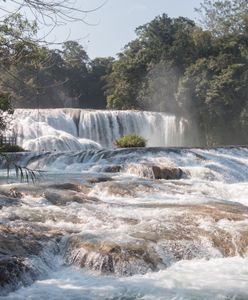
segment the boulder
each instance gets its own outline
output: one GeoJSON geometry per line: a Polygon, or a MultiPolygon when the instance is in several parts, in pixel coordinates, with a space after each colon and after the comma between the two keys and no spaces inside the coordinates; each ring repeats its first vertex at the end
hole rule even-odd
{"type": "Polygon", "coordinates": [[[162,166],[156,165],[151,166],[154,176],[155,179],[165,179],[167,180],[180,179],[183,177],[184,173],[181,168],[173,167],[162,166]]]}
{"type": "Polygon", "coordinates": [[[122,166],[120,165],[112,165],[105,167],[103,171],[109,173],[117,173],[121,171],[122,166]]]}
{"type": "Polygon", "coordinates": [[[43,196],[50,202],[54,205],[62,206],[67,205],[71,203],[76,202],[81,204],[91,202],[99,202],[100,200],[94,197],[92,197],[88,196],[83,193],[78,193],[74,191],[70,190],[59,191],[59,190],[52,189],[48,189],[44,192],[43,196]]]}
{"type": "Polygon", "coordinates": [[[75,236],[70,238],[67,244],[67,249],[65,255],[66,262],[69,264],[75,264],[83,268],[92,269],[90,270],[98,271],[103,274],[110,274],[112,273],[119,276],[131,276],[135,274],[144,274],[144,273],[157,270],[157,266],[162,262],[161,258],[157,255],[153,249],[147,245],[145,241],[129,242],[116,243],[116,242],[105,240],[103,241],[97,238],[89,239],[87,241],[87,236],[75,236]]]}
{"type": "Polygon", "coordinates": [[[20,287],[20,285],[26,286],[31,284],[37,278],[39,274],[38,270],[31,266],[27,264],[23,257],[9,256],[0,256],[0,296],[6,296],[9,292],[14,290],[20,287]]]}
{"type": "Polygon", "coordinates": [[[171,180],[180,179],[184,176],[186,175],[182,169],[178,167],[168,165],[164,165],[145,163],[136,163],[138,164],[133,164],[125,165],[123,169],[125,173],[127,173],[141,177],[152,179],[162,179],[171,180]]]}
{"type": "Polygon", "coordinates": [[[103,182],[113,181],[114,180],[110,177],[93,177],[95,178],[90,178],[86,181],[88,181],[88,183],[93,184],[103,182]]]}
{"type": "MultiPolygon", "coordinates": [[[[38,266],[31,261],[36,257],[40,257],[44,248],[48,243],[51,238],[59,240],[60,236],[58,233],[50,233],[44,230],[44,228],[30,228],[19,226],[11,226],[0,224],[0,296],[5,296],[11,291],[18,289],[22,286],[26,286],[32,284],[42,273],[38,266]]],[[[54,251],[58,252],[57,244],[56,240],[52,243],[54,251]]]]}

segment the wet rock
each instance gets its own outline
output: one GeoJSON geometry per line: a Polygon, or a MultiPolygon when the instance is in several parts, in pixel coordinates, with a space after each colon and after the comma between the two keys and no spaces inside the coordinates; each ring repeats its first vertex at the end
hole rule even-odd
{"type": "Polygon", "coordinates": [[[78,192],[81,192],[82,190],[80,185],[72,184],[74,183],[64,183],[62,184],[58,184],[50,185],[48,188],[56,189],[61,190],[70,190],[78,192]]]}
{"type": "Polygon", "coordinates": [[[93,178],[89,178],[87,181],[92,184],[103,182],[113,181],[114,180],[110,177],[97,177],[93,178]]]}
{"type": "Polygon", "coordinates": [[[27,264],[23,257],[9,256],[4,256],[0,255],[0,296],[5,296],[11,291],[15,290],[21,286],[26,286],[31,284],[39,275],[39,271],[33,267],[27,264]]]}
{"type": "MultiPolygon", "coordinates": [[[[18,288],[32,284],[42,273],[36,265],[32,264],[32,260],[36,257],[40,257],[42,261],[42,251],[48,244],[50,240],[54,241],[52,244],[54,253],[58,253],[57,242],[61,236],[58,232],[50,232],[44,229],[46,228],[39,228],[34,226],[33,228],[22,226],[11,226],[0,224],[0,295],[5,295],[18,288]]],[[[46,263],[45,259],[43,263],[46,263]]]]}
{"type": "Polygon", "coordinates": [[[155,179],[164,179],[169,180],[176,179],[180,179],[183,177],[184,173],[181,168],[171,167],[159,166],[155,165],[151,167],[153,168],[152,169],[154,176],[155,179]]]}
{"type": "Polygon", "coordinates": [[[149,182],[145,180],[141,179],[134,182],[119,181],[115,181],[103,183],[99,183],[98,186],[99,189],[107,189],[108,194],[111,195],[119,196],[124,197],[128,196],[131,197],[136,197],[140,195],[142,196],[145,193],[153,193],[157,191],[159,187],[155,187],[152,182],[149,182]]]}
{"type": "Polygon", "coordinates": [[[31,255],[39,255],[43,248],[46,243],[50,240],[54,240],[61,237],[61,232],[52,230],[49,230],[49,228],[38,226],[34,226],[31,228],[27,226],[12,226],[0,224],[0,254],[21,257],[27,257],[31,255]]]}
{"type": "Polygon", "coordinates": [[[171,180],[180,179],[184,176],[186,176],[186,173],[180,168],[168,165],[156,165],[148,163],[145,163],[141,164],[132,164],[124,166],[123,171],[130,174],[137,175],[137,176],[152,179],[162,179],[171,180]]]}
{"type": "Polygon", "coordinates": [[[7,236],[3,236],[1,232],[0,239],[0,252],[1,254],[10,255],[20,256],[37,255],[39,254],[42,248],[42,246],[40,242],[33,239],[21,238],[23,237],[19,236],[11,235],[9,232],[7,236]]]}
{"type": "Polygon", "coordinates": [[[86,195],[90,192],[91,188],[89,185],[84,184],[62,183],[63,184],[43,185],[44,184],[36,185],[27,185],[17,186],[9,188],[8,187],[2,188],[0,190],[0,196],[1,194],[7,197],[15,198],[20,199],[25,197],[26,196],[39,197],[43,197],[44,195],[44,191],[53,191],[59,194],[63,194],[72,193],[81,193],[86,195]]]}
{"type": "Polygon", "coordinates": [[[4,194],[0,194],[0,210],[2,207],[6,207],[20,205],[20,201],[19,203],[18,199],[3,195],[4,194]]]}
{"type": "Polygon", "coordinates": [[[167,208],[169,217],[153,230],[148,226],[144,226],[142,232],[134,231],[130,236],[163,245],[161,252],[163,255],[166,264],[184,259],[222,257],[227,257],[239,255],[244,256],[248,255],[248,209],[247,207],[237,203],[223,204],[225,203],[210,203],[212,204],[196,205],[164,205],[163,208],[167,208]],[[221,224],[228,224],[224,226],[221,224]],[[232,229],[230,232],[230,225],[232,229]]]}
{"type": "Polygon", "coordinates": [[[112,273],[119,276],[130,276],[136,274],[143,274],[150,271],[155,271],[161,262],[160,258],[152,248],[147,245],[144,241],[136,241],[135,243],[129,242],[117,244],[116,242],[110,241],[102,241],[98,238],[87,240],[87,236],[75,236],[70,238],[67,244],[67,249],[65,254],[65,258],[68,264],[72,263],[101,273],[107,274],[112,273]]]}
{"type": "Polygon", "coordinates": [[[67,190],[62,192],[54,190],[50,189],[52,190],[47,190],[43,195],[46,199],[54,205],[56,205],[63,206],[74,202],[82,204],[85,203],[94,202],[96,203],[100,201],[100,200],[95,197],[91,197],[86,195],[82,193],[78,193],[73,191],[67,190]]]}
{"type": "Polygon", "coordinates": [[[64,191],[72,191],[80,193],[88,194],[91,190],[91,186],[87,184],[81,184],[65,183],[61,183],[63,184],[58,184],[50,185],[46,187],[44,187],[47,191],[47,189],[51,189],[59,191],[61,190],[64,191]]]}
{"type": "Polygon", "coordinates": [[[121,171],[122,167],[121,165],[112,165],[105,167],[103,170],[104,172],[109,173],[117,173],[121,171]]]}

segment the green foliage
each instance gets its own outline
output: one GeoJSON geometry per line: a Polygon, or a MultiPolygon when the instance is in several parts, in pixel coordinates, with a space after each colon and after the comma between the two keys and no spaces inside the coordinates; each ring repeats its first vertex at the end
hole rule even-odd
{"type": "Polygon", "coordinates": [[[4,114],[6,111],[10,113],[11,113],[11,106],[9,94],[5,93],[0,93],[0,133],[5,130],[7,125],[7,121],[4,115],[4,114]]]}
{"type": "Polygon", "coordinates": [[[18,14],[8,16],[0,25],[0,86],[2,93],[9,93],[13,107],[32,108],[39,107],[43,108],[56,107],[61,107],[66,106],[68,101],[82,107],[102,108],[106,108],[106,97],[104,93],[104,88],[106,84],[105,76],[110,72],[113,58],[99,58],[91,61],[83,47],[77,41],[66,41],[62,46],[62,50],[52,50],[45,46],[40,45],[35,38],[38,28],[36,23],[32,23],[18,14]],[[99,62],[99,68],[96,66],[99,62]]]}
{"type": "Polygon", "coordinates": [[[62,46],[63,51],[62,52],[65,63],[74,68],[81,68],[86,67],[86,64],[89,59],[89,58],[86,52],[83,48],[78,42],[74,41],[66,41],[62,46]]]}
{"type": "Polygon", "coordinates": [[[186,117],[199,127],[202,145],[239,143],[240,144],[248,143],[248,33],[248,0],[204,0],[197,12],[201,14],[203,27],[198,26],[193,21],[183,17],[171,18],[164,14],[136,29],[137,38],[126,45],[116,60],[110,57],[90,60],[85,50],[77,41],[67,41],[62,46],[62,50],[52,50],[36,42],[34,38],[38,29],[37,24],[30,22],[18,14],[6,18],[0,25],[0,130],[6,127],[4,112],[12,107],[64,107],[68,99],[76,102],[83,108],[102,108],[121,109],[136,109],[162,111],[186,117]]]}
{"type": "MultiPolygon", "coordinates": [[[[107,78],[107,99],[109,108],[120,109],[154,109],[154,106],[159,107],[155,110],[163,110],[164,105],[154,103],[150,96],[153,90],[157,84],[153,84],[150,80],[154,73],[161,72],[160,76],[161,80],[166,70],[169,69],[175,74],[174,69],[182,73],[186,66],[194,60],[196,49],[193,43],[192,33],[195,27],[194,22],[188,19],[182,17],[173,19],[164,14],[158,17],[149,23],[136,29],[137,39],[129,43],[124,50],[119,56],[119,60],[114,62],[111,74],[107,78]],[[162,65],[165,69],[163,70],[157,65],[162,65]]],[[[164,80],[164,89],[168,85],[168,80],[164,80]]],[[[174,97],[174,90],[170,93],[174,97]]],[[[174,80],[178,81],[177,75],[174,80]]],[[[175,102],[172,106],[176,106],[175,102]]]]}
{"type": "Polygon", "coordinates": [[[139,136],[134,134],[130,134],[122,137],[115,141],[115,145],[119,148],[124,148],[141,147],[146,147],[146,140],[143,138],[139,136]]]}
{"type": "Polygon", "coordinates": [[[214,35],[219,36],[231,34],[240,34],[245,32],[248,33],[248,0],[204,0],[196,11],[201,14],[201,22],[205,28],[211,31],[214,35]]]}
{"type": "Polygon", "coordinates": [[[221,1],[205,0],[198,11],[203,14],[203,20],[207,29],[196,26],[193,21],[182,17],[171,19],[165,14],[156,18],[149,23],[137,28],[137,39],[128,44],[113,65],[111,74],[107,77],[107,93],[108,107],[116,109],[130,109],[134,108],[168,112],[188,118],[193,124],[198,126],[202,145],[229,144],[235,143],[240,144],[248,143],[248,97],[248,41],[247,36],[248,4],[247,0],[221,1]]]}
{"type": "Polygon", "coordinates": [[[15,152],[24,152],[25,150],[21,147],[17,145],[2,144],[4,145],[0,145],[0,153],[15,152]]]}

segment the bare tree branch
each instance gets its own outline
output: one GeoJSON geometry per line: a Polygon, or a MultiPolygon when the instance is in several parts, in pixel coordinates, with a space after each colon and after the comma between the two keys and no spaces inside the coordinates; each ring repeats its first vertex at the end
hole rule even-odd
{"type": "Polygon", "coordinates": [[[98,6],[94,8],[86,10],[77,5],[76,1],[70,0],[0,0],[3,3],[0,7],[0,11],[10,14],[20,12],[20,13],[24,12],[29,11],[33,17],[38,23],[47,27],[54,26],[64,25],[65,23],[79,21],[84,23],[88,25],[98,25],[96,24],[92,24],[86,21],[87,14],[91,13],[96,11],[105,5],[108,0],[102,0],[102,3],[98,6]],[[15,7],[14,11],[10,11],[7,7],[10,2],[15,7]]]}

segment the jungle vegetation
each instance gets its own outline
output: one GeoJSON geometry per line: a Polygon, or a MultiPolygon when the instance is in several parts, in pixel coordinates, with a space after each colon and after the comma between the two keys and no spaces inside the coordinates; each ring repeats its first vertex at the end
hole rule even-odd
{"type": "MultiPolygon", "coordinates": [[[[248,0],[204,0],[198,9],[199,19],[197,23],[185,17],[171,18],[166,14],[158,16],[150,22],[141,26],[136,29],[136,38],[128,43],[115,59],[111,57],[101,57],[90,59],[82,45],[75,41],[67,41],[58,49],[53,49],[35,39],[40,24],[26,19],[19,13],[9,15],[0,24],[0,107],[1,111],[16,107],[31,108],[42,108],[71,106],[83,108],[114,109],[133,109],[148,110],[171,113],[187,118],[199,129],[202,145],[230,144],[248,144],[248,0]]],[[[4,119],[0,118],[0,123],[4,125],[4,119]]]]}

